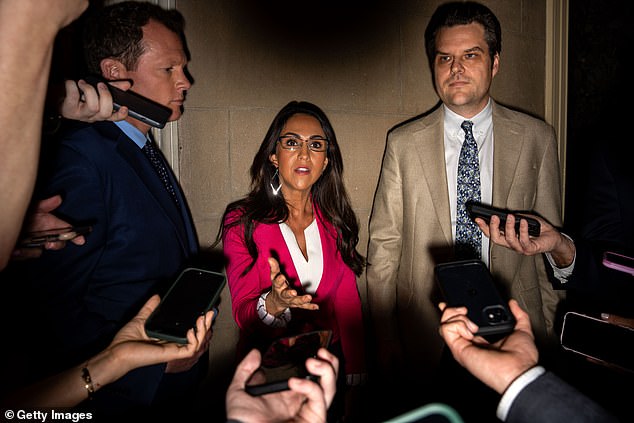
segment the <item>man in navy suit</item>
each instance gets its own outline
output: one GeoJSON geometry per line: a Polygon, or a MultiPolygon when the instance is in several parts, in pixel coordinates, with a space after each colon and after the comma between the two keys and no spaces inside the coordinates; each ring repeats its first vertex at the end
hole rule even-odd
{"type": "MultiPolygon", "coordinates": [[[[131,318],[153,293],[162,294],[177,275],[197,254],[198,244],[192,220],[183,194],[173,173],[160,153],[158,159],[173,191],[169,191],[143,149],[147,142],[152,144],[149,125],[129,117],[123,121],[78,124],[63,135],[52,163],[50,177],[42,181],[41,199],[60,193],[64,201],[55,213],[68,222],[93,225],[84,246],[70,245],[58,251],[45,251],[40,259],[26,264],[25,285],[31,307],[36,304],[39,318],[45,317],[46,327],[40,340],[46,347],[34,366],[34,377],[38,378],[85,360],[108,344],[117,330],[131,318]]],[[[84,51],[89,72],[110,80],[128,79],[134,83],[131,90],[171,109],[170,122],[180,118],[186,92],[192,86],[185,71],[188,61],[183,32],[184,19],[180,13],[143,2],[124,2],[103,8],[87,22],[84,37],[84,51]]],[[[207,349],[191,359],[140,368],[96,393],[91,405],[98,413],[115,413],[169,406],[187,396],[205,374],[207,349]]]]}

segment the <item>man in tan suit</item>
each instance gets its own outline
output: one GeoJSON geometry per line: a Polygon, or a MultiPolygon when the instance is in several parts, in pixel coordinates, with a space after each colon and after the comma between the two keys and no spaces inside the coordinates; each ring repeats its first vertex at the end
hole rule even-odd
{"type": "MultiPolygon", "coordinates": [[[[441,5],[432,18],[426,30],[426,46],[436,90],[443,104],[425,116],[408,122],[390,131],[370,220],[367,275],[368,305],[376,347],[378,370],[382,380],[417,381],[418,385],[434,386],[428,378],[437,367],[440,360],[443,343],[438,333],[439,312],[436,305],[441,299],[436,291],[433,265],[454,259],[457,201],[456,174],[461,146],[466,136],[460,124],[466,120],[472,122],[474,137],[478,147],[481,187],[481,202],[516,211],[531,211],[540,215],[555,226],[561,226],[561,192],[556,139],[553,128],[542,121],[502,106],[489,97],[489,88],[500,66],[501,32],[498,20],[489,9],[477,3],[460,3],[441,5]]],[[[549,281],[543,255],[525,256],[498,245],[489,245],[489,239],[482,236],[481,244],[482,260],[488,265],[504,297],[516,299],[529,314],[538,344],[543,345],[552,339],[556,307],[561,297],[549,281]]]]}

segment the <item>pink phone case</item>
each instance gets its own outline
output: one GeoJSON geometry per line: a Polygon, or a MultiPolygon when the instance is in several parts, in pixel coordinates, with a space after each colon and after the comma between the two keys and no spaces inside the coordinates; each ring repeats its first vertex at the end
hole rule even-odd
{"type": "Polygon", "coordinates": [[[626,273],[628,273],[634,276],[634,258],[629,256],[624,255],[609,251],[606,251],[603,256],[603,265],[609,268],[626,273]]]}

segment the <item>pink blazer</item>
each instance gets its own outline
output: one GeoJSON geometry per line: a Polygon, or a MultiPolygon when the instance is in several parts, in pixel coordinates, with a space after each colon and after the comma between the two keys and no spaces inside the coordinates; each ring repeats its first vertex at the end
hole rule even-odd
{"type": "MultiPolygon", "coordinates": [[[[332,343],[340,341],[345,361],[346,374],[365,373],[364,332],[361,303],[354,272],[344,263],[336,247],[335,227],[320,218],[321,214],[317,211],[317,220],[323,251],[323,275],[312,301],[320,306],[318,311],[291,309],[291,320],[287,328],[273,328],[261,322],[257,313],[257,304],[259,296],[271,289],[271,278],[268,258],[272,256],[278,259],[282,272],[299,293],[303,292],[296,270],[278,224],[258,224],[254,232],[254,240],[257,246],[259,255],[253,268],[243,277],[242,273],[252,260],[242,239],[243,231],[242,226],[235,226],[223,235],[223,251],[227,260],[226,273],[232,301],[232,314],[241,331],[241,344],[246,348],[265,344],[278,337],[289,335],[293,332],[300,332],[317,329],[331,329],[333,333],[332,343]]],[[[228,216],[226,221],[231,221],[236,218],[237,213],[233,213],[228,216]]],[[[248,348],[241,352],[246,353],[248,348]]]]}

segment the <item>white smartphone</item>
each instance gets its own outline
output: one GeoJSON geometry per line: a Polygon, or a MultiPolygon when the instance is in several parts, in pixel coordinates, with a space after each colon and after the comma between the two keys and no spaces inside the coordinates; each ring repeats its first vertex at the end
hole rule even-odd
{"type": "Polygon", "coordinates": [[[634,258],[626,255],[610,251],[606,251],[603,256],[603,265],[609,268],[626,273],[628,273],[634,276],[634,258]]]}
{"type": "Polygon", "coordinates": [[[566,350],[626,371],[634,372],[634,329],[624,326],[618,325],[587,315],[575,312],[567,312],[564,317],[560,340],[562,347],[566,350]]]}

